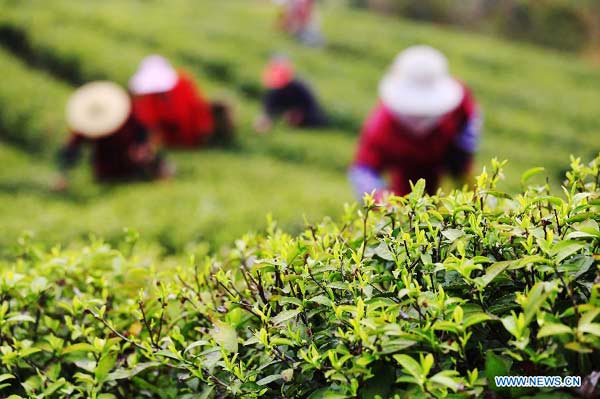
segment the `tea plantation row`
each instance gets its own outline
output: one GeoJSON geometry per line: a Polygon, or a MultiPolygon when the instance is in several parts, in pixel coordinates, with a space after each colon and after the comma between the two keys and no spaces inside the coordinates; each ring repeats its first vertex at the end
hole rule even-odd
{"type": "MultiPolygon", "coordinates": [[[[47,252],[25,237],[0,266],[0,393],[12,399],[24,397],[115,398],[119,397],[202,398],[246,397],[373,398],[491,397],[495,395],[544,398],[597,397],[591,374],[600,367],[600,270],[598,260],[600,245],[600,157],[588,165],[574,160],[562,196],[551,196],[547,185],[533,185],[514,196],[496,190],[501,164],[493,162],[491,168],[478,177],[476,191],[456,191],[446,196],[426,196],[423,181],[419,181],[411,194],[378,207],[368,198],[364,208],[347,207],[341,219],[310,225],[299,235],[289,235],[271,224],[264,234],[247,234],[237,241],[226,256],[192,258],[179,264],[156,262],[151,252],[136,247],[137,234],[130,232],[112,246],[97,239],[81,250],[55,248],[47,252]],[[494,386],[494,375],[577,375],[585,380],[582,389],[505,389],[494,386]]],[[[534,169],[523,174],[523,185],[538,171],[534,169]]]]}
{"type": "MultiPolygon", "coordinates": [[[[486,117],[486,138],[483,143],[484,159],[498,156],[511,159],[517,169],[541,164],[557,172],[566,167],[563,160],[571,152],[579,153],[582,147],[591,147],[591,154],[599,145],[593,133],[598,126],[595,109],[600,78],[594,70],[568,57],[528,47],[511,46],[486,38],[480,38],[404,23],[381,23],[381,18],[336,8],[324,15],[326,30],[332,44],[323,51],[304,49],[273,36],[272,26],[273,8],[263,5],[245,7],[235,1],[225,5],[207,2],[190,4],[184,0],[179,0],[167,8],[155,3],[146,4],[142,7],[134,2],[122,2],[73,5],[69,2],[53,2],[51,8],[35,1],[5,12],[3,24],[25,31],[37,54],[55,54],[51,63],[60,63],[67,69],[79,64],[77,76],[88,79],[107,77],[125,83],[143,54],[153,51],[161,52],[198,72],[201,83],[209,79],[218,84],[208,88],[228,87],[234,90],[230,94],[245,104],[239,108],[249,117],[257,109],[248,107],[248,98],[252,104],[259,93],[258,76],[267,56],[278,49],[288,49],[298,62],[300,71],[310,78],[338,119],[338,126],[353,136],[376,97],[376,84],[388,64],[402,47],[417,42],[426,42],[438,46],[449,55],[455,73],[474,88],[483,105],[486,117]],[[360,30],[356,35],[347,35],[346,24],[360,30]],[[536,149],[543,144],[550,150],[542,154],[536,149]],[[378,36],[387,40],[369,40],[378,36]],[[264,28],[255,30],[256,23],[264,28]],[[486,50],[494,47],[493,55],[486,50]]],[[[307,140],[313,152],[319,152],[324,142],[307,140]]],[[[349,137],[339,154],[346,154],[355,140],[349,137]]]]}

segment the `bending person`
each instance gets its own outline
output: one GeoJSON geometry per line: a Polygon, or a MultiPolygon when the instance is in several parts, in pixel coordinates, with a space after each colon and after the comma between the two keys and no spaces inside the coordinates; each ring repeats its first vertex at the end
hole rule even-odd
{"type": "Polygon", "coordinates": [[[273,0],[281,6],[281,9],[278,20],[278,25],[280,29],[295,37],[299,41],[307,46],[320,47],[324,45],[324,39],[321,32],[320,25],[316,12],[316,5],[314,0],[273,0]]]}
{"type": "Polygon", "coordinates": [[[150,145],[146,131],[131,113],[131,101],[127,92],[115,83],[103,81],[87,83],[73,93],[68,102],[66,111],[67,123],[70,129],[70,137],[67,144],[60,150],[58,160],[61,171],[61,177],[55,185],[56,190],[65,190],[68,185],[67,172],[79,161],[83,145],[90,145],[92,149],[92,162],[95,176],[98,181],[114,181],[136,179],[150,179],[170,176],[172,172],[164,161],[158,156],[150,145]]]}
{"type": "Polygon", "coordinates": [[[326,114],[312,90],[306,83],[295,77],[295,72],[293,66],[289,60],[283,57],[274,57],[268,64],[263,72],[263,84],[267,90],[263,98],[263,113],[256,121],[254,125],[256,132],[265,133],[271,130],[274,121],[279,117],[283,117],[289,125],[302,128],[316,128],[326,126],[328,122],[326,114]]]}
{"type": "Polygon", "coordinates": [[[402,196],[410,192],[410,181],[415,182],[420,178],[426,179],[427,193],[433,193],[437,190],[441,176],[446,173],[463,180],[468,178],[481,131],[481,121],[477,106],[470,89],[449,75],[446,57],[437,50],[427,46],[413,46],[399,54],[389,72],[379,84],[380,101],[364,123],[358,148],[349,176],[358,197],[375,190],[376,199],[381,199],[386,191],[402,196]],[[382,175],[389,172],[390,184],[386,183],[382,175]]]}
{"type": "Polygon", "coordinates": [[[181,70],[176,71],[166,59],[158,55],[152,55],[143,59],[138,69],[129,82],[130,91],[133,95],[133,111],[135,115],[148,130],[161,142],[168,147],[180,147],[187,148],[210,144],[217,141],[222,142],[230,142],[234,133],[228,106],[220,102],[211,103],[206,99],[188,74],[181,70]]]}

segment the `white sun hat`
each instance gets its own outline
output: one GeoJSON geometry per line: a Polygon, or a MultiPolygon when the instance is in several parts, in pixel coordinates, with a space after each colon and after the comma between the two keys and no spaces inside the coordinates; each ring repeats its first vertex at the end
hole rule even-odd
{"type": "Polygon", "coordinates": [[[174,88],[178,80],[177,72],[172,66],[167,59],[159,55],[150,55],[143,59],[138,69],[129,82],[129,89],[133,94],[138,95],[167,92],[174,88]]]}
{"type": "Polygon", "coordinates": [[[129,116],[131,109],[131,102],[128,93],[121,87],[115,83],[107,81],[97,81],[88,83],[77,89],[70,97],[67,103],[66,110],[66,117],[67,123],[70,129],[85,136],[92,138],[97,138],[109,135],[114,132],[124,124],[129,116]]]}
{"type": "Polygon", "coordinates": [[[459,105],[464,96],[464,88],[449,74],[447,58],[439,51],[429,46],[419,45],[407,48],[398,55],[389,71],[380,83],[379,90],[380,97],[383,104],[396,114],[401,115],[428,116],[440,116],[452,110],[459,105]]]}

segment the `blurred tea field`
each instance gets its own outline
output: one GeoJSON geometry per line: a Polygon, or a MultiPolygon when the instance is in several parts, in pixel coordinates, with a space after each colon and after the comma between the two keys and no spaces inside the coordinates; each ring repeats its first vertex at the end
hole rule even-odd
{"type": "Polygon", "coordinates": [[[361,122],[375,102],[378,81],[396,53],[406,46],[422,42],[439,48],[449,56],[452,72],[473,89],[486,117],[477,169],[494,157],[508,160],[505,189],[519,191],[519,174],[532,166],[543,166],[556,188],[571,154],[590,160],[600,149],[600,70],[573,56],[431,25],[408,22],[332,5],[322,9],[323,28],[329,44],[323,49],[309,49],[294,43],[274,30],[275,10],[268,1],[232,0],[223,1],[173,0],[168,2],[119,0],[77,2],[72,0],[32,1],[0,0],[0,160],[0,249],[15,243],[23,231],[30,231],[43,241],[64,244],[92,233],[109,239],[120,236],[125,226],[139,231],[145,240],[158,243],[165,253],[177,253],[195,243],[209,243],[214,250],[250,230],[264,229],[269,212],[286,230],[296,231],[308,221],[341,215],[343,203],[354,200],[345,174],[353,155],[361,122]],[[165,54],[175,64],[191,72],[208,97],[226,99],[235,104],[239,142],[234,148],[170,153],[170,158],[177,164],[178,176],[173,181],[115,186],[96,186],[84,161],[74,173],[72,186],[67,193],[51,193],[47,187],[56,175],[54,156],[67,134],[63,118],[64,103],[74,87],[89,80],[110,79],[125,85],[143,56],[153,53],[165,54]],[[250,127],[260,108],[260,71],[273,52],[284,52],[293,58],[301,75],[310,81],[333,116],[331,128],[304,133],[281,125],[269,136],[255,136],[250,127]]]}

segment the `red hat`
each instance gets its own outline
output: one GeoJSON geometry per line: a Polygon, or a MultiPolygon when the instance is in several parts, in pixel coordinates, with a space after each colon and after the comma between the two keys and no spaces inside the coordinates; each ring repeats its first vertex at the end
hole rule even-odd
{"type": "Polygon", "coordinates": [[[276,58],[269,62],[263,72],[262,79],[264,86],[270,89],[278,89],[284,87],[292,81],[294,77],[294,69],[292,63],[288,60],[284,58],[276,58]]]}

